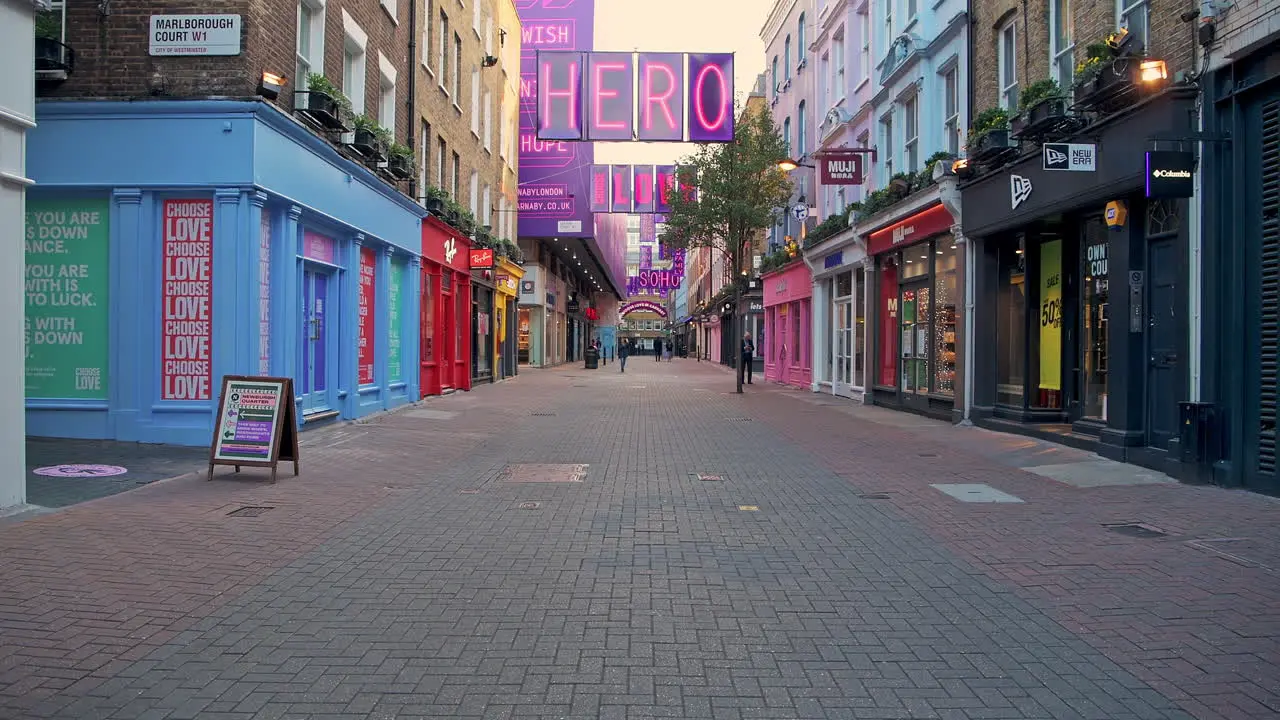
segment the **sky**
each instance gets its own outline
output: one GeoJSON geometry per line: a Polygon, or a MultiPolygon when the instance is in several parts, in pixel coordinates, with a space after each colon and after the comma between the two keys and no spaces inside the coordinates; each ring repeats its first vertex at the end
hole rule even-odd
{"type": "MultiPolygon", "coordinates": [[[[744,98],[765,66],[764,44],[759,35],[775,0],[596,0],[595,29],[595,49],[603,51],[734,52],[735,93],[744,98]]],[[[595,163],[638,164],[664,164],[673,163],[694,150],[694,145],[679,143],[596,142],[595,163]]]]}

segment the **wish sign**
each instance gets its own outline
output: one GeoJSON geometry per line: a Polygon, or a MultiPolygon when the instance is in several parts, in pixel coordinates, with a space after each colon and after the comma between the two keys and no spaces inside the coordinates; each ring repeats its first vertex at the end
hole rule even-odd
{"type": "Polygon", "coordinates": [[[732,142],[734,131],[733,53],[645,53],[538,50],[536,60],[536,137],[541,140],[570,141],[611,141],[732,142]]]}

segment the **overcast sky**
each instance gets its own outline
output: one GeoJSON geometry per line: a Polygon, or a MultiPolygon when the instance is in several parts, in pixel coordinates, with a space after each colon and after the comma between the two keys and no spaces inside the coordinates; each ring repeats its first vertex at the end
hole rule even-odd
{"type": "MultiPolygon", "coordinates": [[[[595,49],[605,51],[735,52],[735,93],[744,98],[765,65],[764,46],[759,36],[774,0],[596,0],[595,29],[595,49]]],[[[673,162],[692,151],[693,145],[676,143],[596,142],[596,163],[660,164],[673,162]]]]}

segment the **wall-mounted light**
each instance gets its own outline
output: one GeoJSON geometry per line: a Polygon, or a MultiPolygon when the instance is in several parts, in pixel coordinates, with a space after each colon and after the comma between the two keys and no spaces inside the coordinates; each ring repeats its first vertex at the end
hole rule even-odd
{"type": "Polygon", "coordinates": [[[1139,69],[1141,82],[1149,84],[1159,84],[1165,82],[1168,76],[1166,62],[1162,60],[1145,60],[1140,63],[1139,69]]]}
{"type": "Polygon", "coordinates": [[[268,100],[272,101],[276,100],[287,81],[285,76],[265,71],[262,74],[260,83],[257,89],[257,94],[268,100]]]}
{"type": "Polygon", "coordinates": [[[951,167],[952,171],[959,179],[964,180],[971,178],[974,173],[967,158],[961,158],[952,162],[951,167]]]}
{"type": "Polygon", "coordinates": [[[482,58],[481,66],[484,68],[488,68],[496,66],[500,60],[495,56],[487,55],[482,58]]]}

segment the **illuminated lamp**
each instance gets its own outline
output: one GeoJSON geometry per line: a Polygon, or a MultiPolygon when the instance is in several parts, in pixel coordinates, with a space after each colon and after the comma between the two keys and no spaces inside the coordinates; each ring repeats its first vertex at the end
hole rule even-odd
{"type": "Polygon", "coordinates": [[[790,159],[785,159],[777,162],[777,167],[784,172],[789,172],[793,171],[799,167],[798,163],[790,159]]]}
{"type": "Polygon", "coordinates": [[[1124,228],[1126,224],[1128,211],[1126,202],[1122,200],[1112,200],[1105,206],[1104,219],[1108,228],[1119,230],[1124,228]]]}
{"type": "Polygon", "coordinates": [[[960,180],[966,180],[973,177],[974,171],[970,164],[970,161],[966,158],[954,160],[951,166],[952,171],[960,180]]]}
{"type": "Polygon", "coordinates": [[[1162,60],[1145,60],[1140,63],[1139,70],[1139,78],[1141,82],[1152,85],[1157,84],[1162,84],[1168,79],[1167,67],[1166,62],[1162,60]]]}
{"type": "Polygon", "coordinates": [[[276,100],[287,81],[285,76],[263,71],[260,83],[256,91],[259,95],[270,101],[276,100]]]}

